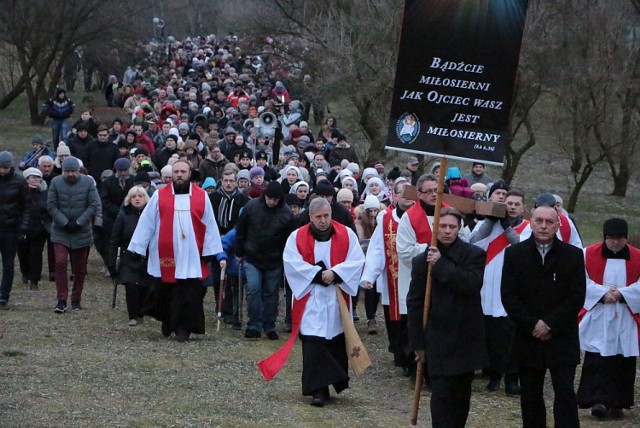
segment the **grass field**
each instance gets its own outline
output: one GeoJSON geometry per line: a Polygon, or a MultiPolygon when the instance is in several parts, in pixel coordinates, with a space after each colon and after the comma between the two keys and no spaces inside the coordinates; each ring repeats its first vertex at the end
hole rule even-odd
{"type": "MultiPolygon", "coordinates": [[[[185,344],[161,337],[159,323],[147,319],[142,326],[128,327],[123,289],[119,293],[117,309],[110,309],[111,283],[100,272],[101,264],[92,250],[82,312],[54,315],[55,291],[54,283],[42,282],[40,291],[29,291],[16,275],[9,311],[0,311],[0,427],[89,426],[118,426],[137,427],[160,426],[314,426],[391,427],[409,425],[413,389],[392,363],[392,356],[386,350],[387,343],[384,328],[375,336],[365,335],[366,323],[360,322],[356,325],[373,361],[372,367],[361,378],[352,378],[351,387],[323,409],[311,407],[300,393],[301,358],[299,345],[295,346],[289,362],[273,381],[268,383],[263,380],[255,363],[275,351],[287,335],[277,342],[265,340],[249,341],[223,324],[221,331],[216,333],[212,292],[206,297],[207,334],[185,344]]],[[[588,193],[582,197],[576,217],[587,242],[598,241],[600,224],[609,215],[623,215],[630,219],[632,230],[640,209],[636,198],[637,182],[633,183],[628,198],[622,199],[607,196],[611,186],[604,171],[598,171],[588,193]]],[[[521,425],[518,400],[484,390],[486,379],[477,379],[474,383],[468,427],[517,427],[521,425]]],[[[558,155],[548,148],[536,148],[525,160],[515,184],[533,195],[544,189],[562,192],[566,187],[565,166],[557,161],[558,155]]],[[[0,112],[0,149],[9,149],[21,154],[27,151],[31,136],[38,133],[48,137],[49,129],[30,126],[17,105],[0,112]]],[[[604,423],[593,420],[586,411],[579,412],[584,427],[612,426],[621,427],[640,427],[640,413],[632,409],[621,422],[604,423]]],[[[429,419],[429,394],[425,391],[419,416],[419,426],[427,426],[429,419]]],[[[550,422],[552,398],[547,384],[547,403],[550,422]]]]}

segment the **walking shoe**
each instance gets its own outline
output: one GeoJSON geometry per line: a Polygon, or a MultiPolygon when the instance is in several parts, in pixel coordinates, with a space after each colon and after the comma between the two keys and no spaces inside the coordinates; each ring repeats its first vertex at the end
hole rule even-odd
{"type": "Polygon", "coordinates": [[[29,283],[28,278],[26,275],[22,275],[21,280],[23,285],[24,283],[25,285],[29,283]]]}
{"type": "Polygon", "coordinates": [[[261,337],[261,332],[251,329],[247,329],[245,332],[245,333],[244,337],[250,339],[257,339],[261,337]]]}
{"type": "Polygon", "coordinates": [[[72,301],[71,304],[72,310],[74,311],[78,311],[82,310],[82,306],[81,308],[80,302],[76,302],[72,301]]]}
{"type": "Polygon", "coordinates": [[[57,313],[64,313],[66,312],[67,302],[63,300],[59,300],[55,307],[54,308],[54,312],[57,313]]]}
{"type": "Polygon", "coordinates": [[[39,289],[38,285],[38,281],[31,281],[30,284],[30,290],[35,291],[37,291],[39,289]]]}
{"type": "Polygon", "coordinates": [[[285,323],[283,330],[286,333],[291,333],[292,331],[292,327],[291,323],[285,323]]]}
{"type": "Polygon", "coordinates": [[[242,327],[242,324],[239,322],[232,324],[232,330],[237,331],[241,331],[242,327]]]}
{"type": "Polygon", "coordinates": [[[319,407],[323,407],[329,399],[329,393],[328,388],[325,387],[320,389],[314,393],[313,397],[310,404],[313,406],[319,407]]]}
{"type": "Polygon", "coordinates": [[[591,409],[591,415],[599,419],[604,419],[608,417],[608,412],[606,406],[602,404],[595,404],[591,409]]]}
{"type": "Polygon", "coordinates": [[[517,381],[513,381],[507,382],[505,380],[505,392],[507,396],[518,396],[521,394],[521,390],[520,386],[517,381]]]}
{"type": "Polygon", "coordinates": [[[619,419],[623,417],[623,413],[622,409],[618,408],[609,407],[608,410],[608,417],[611,419],[619,419]]]}
{"type": "Polygon", "coordinates": [[[128,323],[128,326],[137,326],[138,324],[138,323],[137,319],[130,319],[128,323]]]}
{"type": "Polygon", "coordinates": [[[368,328],[367,332],[369,335],[373,335],[377,334],[377,323],[375,319],[373,319],[368,321],[368,328]]]}
{"type": "Polygon", "coordinates": [[[49,273],[49,282],[55,282],[55,274],[53,273],[49,273]]]}
{"type": "Polygon", "coordinates": [[[5,300],[0,300],[0,310],[8,310],[7,301],[5,300]]]}
{"type": "Polygon", "coordinates": [[[172,331],[169,323],[163,322],[161,326],[161,332],[164,337],[169,337],[172,333],[172,331]]]}
{"type": "Polygon", "coordinates": [[[279,336],[276,331],[270,331],[266,333],[268,339],[271,340],[279,340],[279,336]]]}
{"type": "Polygon", "coordinates": [[[496,391],[500,388],[501,382],[501,378],[491,378],[486,386],[486,389],[489,391],[496,391]]]}
{"type": "Polygon", "coordinates": [[[178,342],[186,342],[186,341],[190,340],[190,333],[187,331],[183,329],[179,329],[176,333],[176,337],[178,342]]]}
{"type": "Polygon", "coordinates": [[[353,313],[353,321],[355,322],[360,320],[360,319],[357,313],[354,308],[353,313]]]}

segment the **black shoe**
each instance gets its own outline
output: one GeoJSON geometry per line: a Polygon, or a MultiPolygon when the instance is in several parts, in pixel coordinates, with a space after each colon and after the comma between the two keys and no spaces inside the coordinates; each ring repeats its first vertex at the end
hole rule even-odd
{"type": "Polygon", "coordinates": [[[30,284],[30,290],[35,291],[37,291],[39,289],[38,285],[38,281],[31,281],[30,284]]]}
{"type": "Polygon", "coordinates": [[[377,334],[377,323],[375,319],[372,319],[368,321],[368,328],[367,332],[369,335],[373,335],[377,334]]]}
{"type": "Polygon", "coordinates": [[[3,300],[1,300],[0,303],[0,310],[8,310],[7,301],[3,300]]]}
{"type": "Polygon", "coordinates": [[[172,331],[170,325],[167,323],[163,322],[161,326],[161,332],[164,337],[169,337],[172,333],[172,331]]]}
{"type": "Polygon", "coordinates": [[[54,273],[50,273],[49,276],[49,282],[55,282],[55,275],[54,273]]]}
{"type": "Polygon", "coordinates": [[[82,310],[82,308],[80,304],[80,302],[76,302],[72,301],[71,303],[71,307],[73,311],[78,311],[82,310]]]}
{"type": "Polygon", "coordinates": [[[178,342],[185,342],[189,340],[190,340],[190,333],[187,331],[183,329],[181,329],[177,331],[176,336],[178,342]]]}
{"type": "Polygon", "coordinates": [[[54,312],[57,313],[65,313],[66,311],[67,304],[66,301],[60,299],[54,308],[54,312]]]}
{"type": "Polygon", "coordinates": [[[329,398],[329,394],[327,388],[323,388],[319,390],[314,394],[310,404],[317,407],[322,407],[325,405],[329,398]]]}
{"type": "Polygon", "coordinates": [[[411,367],[409,366],[402,366],[402,375],[405,377],[409,377],[412,375],[413,371],[411,367]]]}
{"type": "Polygon", "coordinates": [[[356,322],[360,320],[360,318],[355,310],[353,312],[353,321],[356,322]]]}
{"type": "Polygon", "coordinates": [[[611,419],[619,419],[623,417],[623,414],[622,409],[609,407],[608,410],[608,417],[611,419]]]}
{"type": "Polygon", "coordinates": [[[244,337],[250,339],[258,339],[261,337],[261,333],[259,331],[251,329],[247,329],[245,332],[245,333],[244,337]]]}
{"type": "Polygon", "coordinates": [[[290,324],[286,324],[285,322],[285,325],[283,329],[283,332],[287,333],[291,333],[292,331],[292,325],[290,324]]]}
{"type": "Polygon", "coordinates": [[[512,381],[510,382],[505,382],[505,392],[507,396],[520,396],[521,392],[521,390],[520,386],[517,381],[512,381]]]}
{"type": "Polygon", "coordinates": [[[25,285],[29,283],[28,277],[25,275],[24,274],[21,278],[22,284],[26,284],[25,285]]]}
{"type": "Polygon", "coordinates": [[[232,325],[232,330],[237,331],[241,331],[242,325],[240,322],[237,322],[232,325]]]}
{"type": "Polygon", "coordinates": [[[595,404],[591,409],[591,415],[599,419],[606,419],[608,416],[608,412],[606,406],[602,404],[595,404]]]}
{"type": "Polygon", "coordinates": [[[266,333],[268,339],[271,340],[279,340],[279,336],[276,331],[270,331],[266,333]]]}
{"type": "Polygon", "coordinates": [[[500,388],[501,382],[501,378],[491,378],[486,386],[486,389],[489,391],[496,391],[500,388]]]}

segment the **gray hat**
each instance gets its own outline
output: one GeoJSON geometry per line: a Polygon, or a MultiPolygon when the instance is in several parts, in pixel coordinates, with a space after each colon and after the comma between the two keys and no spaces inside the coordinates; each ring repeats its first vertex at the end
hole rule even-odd
{"type": "Polygon", "coordinates": [[[37,135],[32,138],[31,144],[45,145],[45,141],[44,140],[41,136],[37,135]]]}
{"type": "Polygon", "coordinates": [[[411,164],[418,164],[419,162],[417,158],[418,157],[413,156],[409,156],[406,163],[411,164]]]}
{"type": "Polygon", "coordinates": [[[250,171],[246,169],[242,169],[244,170],[240,170],[237,174],[237,180],[244,179],[246,179],[250,181],[250,171]]]}
{"type": "Polygon", "coordinates": [[[550,207],[555,207],[556,203],[556,201],[554,197],[551,193],[546,192],[539,195],[538,196],[535,201],[535,208],[543,206],[550,207]]]}
{"type": "Polygon", "coordinates": [[[131,167],[131,163],[129,159],[125,158],[118,158],[114,163],[114,169],[118,171],[122,171],[127,170],[131,167]]]}
{"type": "Polygon", "coordinates": [[[62,166],[62,170],[65,171],[79,171],[80,167],[80,164],[77,158],[70,156],[63,161],[62,166]]]}
{"type": "Polygon", "coordinates": [[[10,168],[14,166],[13,163],[13,156],[10,152],[6,151],[2,151],[1,153],[0,151],[0,167],[5,168],[10,168]]]}
{"type": "Polygon", "coordinates": [[[23,171],[23,177],[26,178],[33,175],[33,176],[37,176],[41,178],[43,177],[43,176],[42,172],[39,169],[31,167],[23,171]]]}

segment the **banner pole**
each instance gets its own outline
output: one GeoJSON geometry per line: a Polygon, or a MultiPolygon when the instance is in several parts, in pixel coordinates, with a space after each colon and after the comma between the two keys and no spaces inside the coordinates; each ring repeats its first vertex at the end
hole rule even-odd
{"type": "MultiPolygon", "coordinates": [[[[443,156],[440,160],[440,171],[438,181],[436,205],[434,211],[434,222],[432,228],[431,246],[437,246],[439,225],[443,191],[444,191],[444,179],[447,169],[447,158],[443,156]]],[[[411,425],[416,427],[420,400],[421,396],[422,381],[424,372],[424,363],[418,363],[416,366],[416,378],[414,390],[414,398],[412,412],[411,425]]],[[[428,267],[427,274],[426,287],[423,308],[423,332],[427,325],[429,312],[430,308],[432,284],[431,269],[428,267]]]]}

